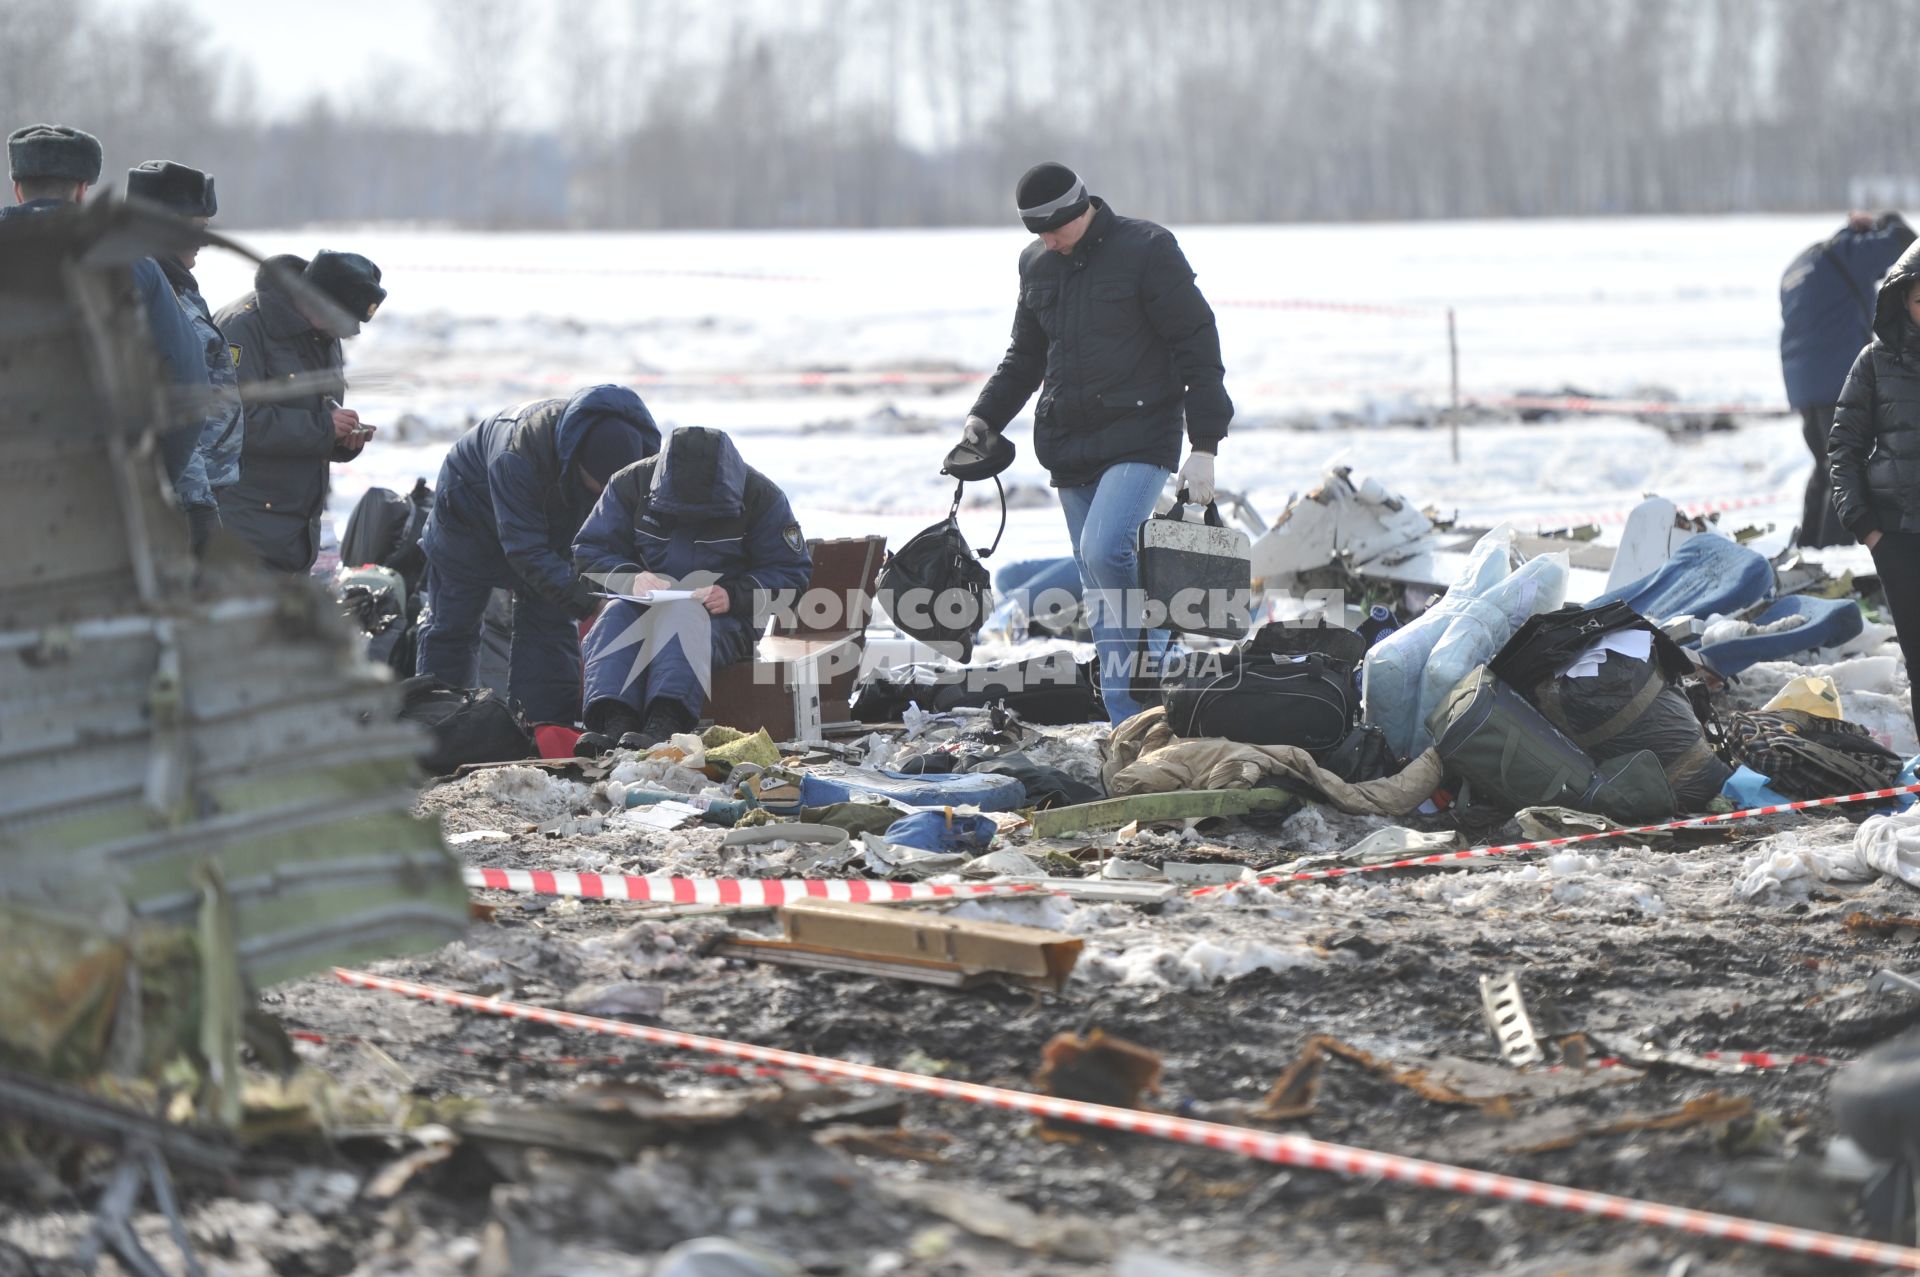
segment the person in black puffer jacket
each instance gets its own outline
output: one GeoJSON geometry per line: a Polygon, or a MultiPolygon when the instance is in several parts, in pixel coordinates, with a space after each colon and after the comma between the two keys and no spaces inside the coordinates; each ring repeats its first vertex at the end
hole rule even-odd
{"type": "MultiPolygon", "coordinates": [[[[1857,356],[1842,392],[1827,447],[1835,508],[1844,526],[1872,552],[1911,679],[1920,665],[1920,242],[1903,253],[1878,286],[1873,339],[1857,356]]],[[[1920,728],[1920,702],[1916,702],[1916,726],[1920,728]]]]}
{"type": "MultiPolygon", "coordinates": [[[[1024,226],[1038,237],[1020,254],[1020,288],[1009,349],[971,408],[964,427],[966,441],[983,448],[1040,391],[1033,424],[1034,453],[1060,494],[1099,656],[1106,712],[1115,725],[1143,708],[1136,694],[1143,675],[1135,539],[1176,465],[1189,500],[1205,505],[1214,499],[1214,457],[1232,419],[1214,316],[1174,235],[1152,222],[1119,216],[1066,166],[1051,161],[1032,167],[1016,184],[1016,205],[1024,226]],[[1185,465],[1180,464],[1183,427],[1190,448],[1185,465]]],[[[1156,629],[1145,641],[1153,651],[1165,646],[1166,633],[1156,629]]]]}

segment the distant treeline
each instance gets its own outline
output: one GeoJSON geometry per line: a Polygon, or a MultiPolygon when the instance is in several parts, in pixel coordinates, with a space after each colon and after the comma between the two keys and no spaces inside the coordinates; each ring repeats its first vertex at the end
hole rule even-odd
{"type": "Polygon", "coordinates": [[[1038,158],[1065,159],[1124,210],[1180,223],[1833,209],[1863,177],[1920,174],[1920,0],[1012,0],[556,0],[440,0],[432,71],[393,61],[365,71],[343,104],[263,112],[269,94],[168,0],[131,12],[76,0],[10,0],[0,52],[0,102],[9,125],[51,118],[92,129],[107,143],[111,176],[142,158],[176,158],[217,174],[224,221],[238,226],[381,219],[602,228],[913,226],[1005,222],[1013,178],[1038,158]]]}

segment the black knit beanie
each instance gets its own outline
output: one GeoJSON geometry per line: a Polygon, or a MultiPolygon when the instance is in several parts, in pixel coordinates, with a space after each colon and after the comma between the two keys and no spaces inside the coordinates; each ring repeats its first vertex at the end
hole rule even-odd
{"type": "Polygon", "coordinates": [[[1071,169],[1060,163],[1049,161],[1033,166],[1021,177],[1016,187],[1016,206],[1026,228],[1036,234],[1057,229],[1085,212],[1090,201],[1085,185],[1071,169]]]}

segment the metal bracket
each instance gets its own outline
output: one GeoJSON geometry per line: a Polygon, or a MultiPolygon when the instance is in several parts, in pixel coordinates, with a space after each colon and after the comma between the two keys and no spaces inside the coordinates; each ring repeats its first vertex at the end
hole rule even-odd
{"type": "Polygon", "coordinates": [[[1488,1026],[1503,1057],[1511,1067],[1524,1068],[1543,1063],[1546,1058],[1527,1010],[1516,971],[1509,970],[1497,976],[1481,976],[1480,993],[1488,1026]]]}

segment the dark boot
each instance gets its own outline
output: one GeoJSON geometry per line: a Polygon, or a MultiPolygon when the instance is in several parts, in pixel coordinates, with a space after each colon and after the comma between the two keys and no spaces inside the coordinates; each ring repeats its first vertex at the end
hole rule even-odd
{"type": "Polygon", "coordinates": [[[575,745],[575,756],[597,758],[613,750],[617,744],[623,748],[642,748],[628,743],[643,727],[641,716],[629,706],[617,700],[600,700],[589,706],[585,716],[586,730],[575,745]]]}
{"type": "MultiPolygon", "coordinates": [[[[690,731],[697,725],[697,719],[679,702],[660,700],[649,704],[644,722],[639,728],[638,735],[645,743],[633,748],[650,748],[667,740],[673,735],[690,731]]],[[[629,747],[623,738],[621,747],[629,747]]]]}

